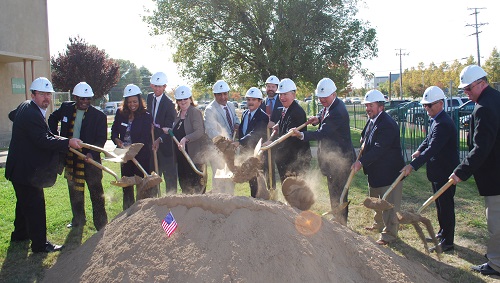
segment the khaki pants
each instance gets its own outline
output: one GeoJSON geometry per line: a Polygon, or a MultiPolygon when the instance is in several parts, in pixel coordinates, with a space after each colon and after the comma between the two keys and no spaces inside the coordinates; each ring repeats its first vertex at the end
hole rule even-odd
{"type": "Polygon", "coordinates": [[[487,243],[487,256],[489,260],[488,265],[500,273],[500,194],[495,196],[485,196],[486,216],[489,235],[489,239],[487,243]]]}
{"type": "MultiPolygon", "coordinates": [[[[385,200],[394,205],[394,208],[388,210],[382,211],[375,211],[374,216],[374,222],[373,227],[381,231],[380,239],[388,242],[392,242],[397,239],[399,222],[396,213],[400,211],[401,202],[402,196],[402,180],[388,196],[385,200]]],[[[384,194],[390,186],[381,187],[375,188],[370,187],[370,197],[382,198],[384,194]]]]}

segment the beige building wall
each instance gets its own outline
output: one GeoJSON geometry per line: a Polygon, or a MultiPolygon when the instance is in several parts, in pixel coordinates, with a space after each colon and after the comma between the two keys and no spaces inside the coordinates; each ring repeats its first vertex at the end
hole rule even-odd
{"type": "Polygon", "coordinates": [[[50,79],[50,56],[48,30],[47,7],[47,0],[1,0],[0,17],[0,130],[0,148],[7,148],[10,141],[12,127],[12,123],[8,118],[8,113],[15,108],[23,101],[31,98],[29,91],[30,84],[36,78],[42,76],[46,77],[50,79]],[[24,90],[22,85],[24,83],[24,90]]]}

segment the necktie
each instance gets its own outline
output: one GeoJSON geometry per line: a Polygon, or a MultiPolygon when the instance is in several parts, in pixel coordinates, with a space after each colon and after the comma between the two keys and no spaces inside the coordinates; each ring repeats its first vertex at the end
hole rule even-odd
{"type": "Polygon", "coordinates": [[[321,116],[321,121],[319,122],[322,122],[325,116],[326,110],[326,108],[324,108],[324,109],[321,116]]]}
{"type": "Polygon", "coordinates": [[[226,114],[226,116],[228,123],[231,133],[231,137],[232,135],[234,130],[233,125],[230,114],[229,113],[227,105],[226,107],[224,107],[226,114]]]}
{"type": "Polygon", "coordinates": [[[365,134],[365,139],[364,137],[365,142],[367,142],[373,128],[374,123],[372,122],[374,121],[370,121],[367,127],[365,134]]]}
{"type": "Polygon", "coordinates": [[[271,109],[272,105],[271,107],[272,104],[270,99],[268,99],[266,107],[266,114],[270,117],[272,113],[272,107],[271,109]]]}
{"type": "Polygon", "coordinates": [[[286,113],[287,109],[283,108],[281,115],[281,120],[283,120],[286,113]]]}
{"type": "Polygon", "coordinates": [[[248,112],[245,123],[243,131],[243,135],[244,133],[246,136],[248,128],[248,127],[251,120],[251,114],[252,113],[248,112]]]}

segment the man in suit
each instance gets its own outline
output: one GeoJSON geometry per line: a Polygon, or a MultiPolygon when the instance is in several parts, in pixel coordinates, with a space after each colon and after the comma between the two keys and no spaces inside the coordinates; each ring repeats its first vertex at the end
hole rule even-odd
{"type": "MultiPolygon", "coordinates": [[[[296,137],[290,137],[275,146],[274,154],[281,183],[290,175],[301,175],[306,173],[309,168],[312,157],[309,142],[301,140],[296,137]]],[[[301,125],[307,121],[306,113],[299,104],[295,101],[296,95],[296,85],[291,79],[286,78],[279,82],[278,91],[280,100],[283,106],[277,125],[274,126],[274,130],[277,130],[278,134],[277,138],[289,132],[288,131],[301,125]]],[[[304,126],[301,132],[307,131],[304,126]]],[[[270,141],[263,144],[268,145],[270,141]]]]}
{"type": "MultiPolygon", "coordinates": [[[[269,117],[269,121],[267,126],[270,130],[276,123],[280,118],[281,110],[283,106],[277,95],[276,97],[276,92],[278,88],[279,80],[276,76],[272,75],[267,78],[265,83],[267,96],[261,104],[260,108],[266,112],[269,117]]],[[[264,153],[263,162],[264,165],[263,170],[266,177],[267,185],[268,189],[272,190],[276,189],[275,166],[274,149],[272,149],[265,154],[264,153]],[[271,155],[271,178],[272,182],[269,182],[269,166],[268,159],[271,155]]]]}
{"type": "Polygon", "coordinates": [[[14,225],[14,230],[11,235],[11,242],[31,240],[31,248],[33,252],[52,252],[62,250],[62,246],[53,244],[46,240],[46,217],[44,193],[43,188],[52,186],[56,182],[59,157],[59,153],[66,153],[69,146],[76,149],[81,148],[79,144],[82,140],[75,138],[68,139],[56,136],[51,132],[45,120],[46,110],[51,103],[53,88],[51,83],[47,78],[41,77],[33,81],[30,88],[32,100],[21,103],[16,109],[9,113],[9,119],[13,121],[12,136],[6,163],[5,178],[12,182],[17,197],[14,225]]]}
{"type": "Polygon", "coordinates": [[[485,275],[500,275],[500,180],[498,176],[500,169],[500,92],[489,86],[486,72],[480,67],[476,65],[471,65],[464,68],[460,75],[460,83],[459,87],[464,89],[470,100],[476,102],[471,118],[469,134],[469,152],[451,176],[455,184],[474,175],[479,194],[485,198],[486,214],[489,236],[486,256],[489,262],[476,266],[471,269],[485,275]]]}
{"type": "MultiPolygon", "coordinates": [[[[172,128],[176,115],[175,107],[173,101],[165,93],[167,78],[166,74],[162,72],[157,72],[150,79],[150,85],[153,90],[147,97],[147,111],[153,116],[154,126],[154,135],[155,143],[159,148],[156,153],[158,158],[159,172],[156,173],[160,176],[164,176],[166,187],[166,191],[167,195],[174,194],[177,192],[177,167],[175,161],[173,147],[173,141],[167,131],[172,128]]],[[[155,187],[150,195],[161,194],[161,192],[155,192],[159,187],[155,187]]]]}
{"type": "MultiPolygon", "coordinates": [[[[317,83],[316,94],[324,108],[315,116],[311,117],[308,121],[314,125],[320,124],[318,130],[314,131],[307,131],[302,133],[294,129],[294,135],[305,141],[318,140],[318,161],[322,174],[326,176],[327,180],[332,210],[338,206],[340,197],[344,186],[349,176],[351,164],[355,161],[355,153],[351,138],[349,120],[349,115],[343,102],[339,99],[337,99],[335,82],[328,78],[324,78],[317,83]]],[[[346,208],[340,214],[340,223],[347,224],[348,209],[346,208]]],[[[344,200],[347,201],[347,193],[344,200]]]]}
{"type": "MultiPolygon", "coordinates": [[[[248,155],[252,155],[256,145],[260,139],[266,139],[266,128],[270,118],[267,115],[260,107],[262,100],[262,93],[257,87],[252,87],[247,91],[245,96],[247,103],[248,109],[243,112],[242,117],[242,122],[239,127],[238,131],[239,141],[236,145],[242,145],[244,154],[248,155]]],[[[257,177],[253,177],[249,182],[252,197],[256,197],[257,190],[258,188],[257,177]]]]}
{"type": "MultiPolygon", "coordinates": [[[[428,134],[419,147],[412,155],[412,162],[403,168],[406,177],[414,170],[418,170],[422,165],[427,164],[427,178],[431,183],[434,194],[448,181],[448,177],[459,163],[457,134],[457,130],[454,123],[447,113],[443,110],[445,96],[443,91],[438,86],[431,86],[425,90],[421,103],[426,110],[431,120],[428,134]]],[[[440,228],[436,236],[440,241],[439,245],[443,251],[454,250],[454,239],[455,217],[454,204],[455,186],[452,186],[435,201],[440,228]]],[[[434,251],[436,247],[430,249],[434,251]]]]}
{"type": "MultiPolygon", "coordinates": [[[[367,115],[370,118],[361,134],[363,138],[364,146],[363,153],[360,159],[353,164],[351,168],[356,172],[362,167],[364,172],[368,177],[370,197],[381,198],[396,178],[400,175],[399,171],[405,166],[401,150],[399,128],[397,124],[384,110],[385,99],[382,93],[377,90],[371,90],[365,95],[364,102],[367,115]]],[[[390,203],[394,205],[394,208],[381,212],[375,210],[374,221],[372,227],[366,227],[367,230],[377,230],[382,232],[377,243],[380,245],[385,245],[396,240],[398,232],[398,219],[396,214],[400,209],[402,194],[402,181],[398,184],[386,199],[390,203]]]]}
{"type": "MultiPolygon", "coordinates": [[[[91,104],[91,100],[94,95],[91,86],[85,82],[81,82],[74,87],[73,93],[74,101],[63,102],[61,106],[49,116],[48,123],[51,131],[67,138],[80,138],[83,142],[100,147],[104,147],[107,137],[107,119],[105,114],[95,108],[91,104]],[[58,125],[61,122],[60,131],[58,131],[58,125]]],[[[65,173],[64,175],[67,180],[71,206],[73,217],[71,221],[66,227],[73,228],[84,226],[86,222],[84,203],[84,193],[85,183],[87,183],[93,210],[93,219],[94,225],[99,232],[107,223],[107,216],[105,208],[105,203],[104,192],[102,184],[102,170],[92,165],[88,164],[70,150],[65,157],[65,173]]],[[[87,158],[100,162],[100,153],[87,149],[82,149],[81,152],[87,156],[87,158]]]]}
{"type": "MultiPolygon", "coordinates": [[[[226,82],[222,80],[218,80],[213,86],[214,100],[210,103],[207,106],[204,113],[204,118],[205,130],[209,138],[212,139],[218,136],[222,136],[231,140],[233,140],[234,133],[239,130],[240,120],[236,114],[234,106],[232,103],[227,103],[230,88],[226,82]]],[[[217,169],[224,169],[225,165],[225,161],[220,156],[215,156],[209,160],[212,168],[212,187],[214,192],[234,194],[234,182],[230,179],[222,179],[214,178],[217,169]]]]}

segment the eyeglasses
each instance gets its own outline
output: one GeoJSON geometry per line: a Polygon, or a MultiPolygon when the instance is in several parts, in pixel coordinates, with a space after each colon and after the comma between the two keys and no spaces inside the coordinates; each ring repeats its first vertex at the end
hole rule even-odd
{"type": "Polygon", "coordinates": [[[90,102],[91,98],[89,97],[79,97],[79,100],[84,101],[85,100],[89,100],[90,102]]]}
{"type": "Polygon", "coordinates": [[[474,85],[472,85],[473,83],[463,88],[465,89],[462,90],[466,91],[470,91],[476,86],[480,83],[481,83],[481,80],[480,80],[474,85]]]}
{"type": "Polygon", "coordinates": [[[182,101],[188,100],[190,98],[187,98],[183,99],[176,99],[177,102],[182,101]]]}
{"type": "Polygon", "coordinates": [[[423,107],[430,108],[435,104],[439,103],[438,102],[435,102],[431,103],[423,104],[422,103],[423,107]]]}

